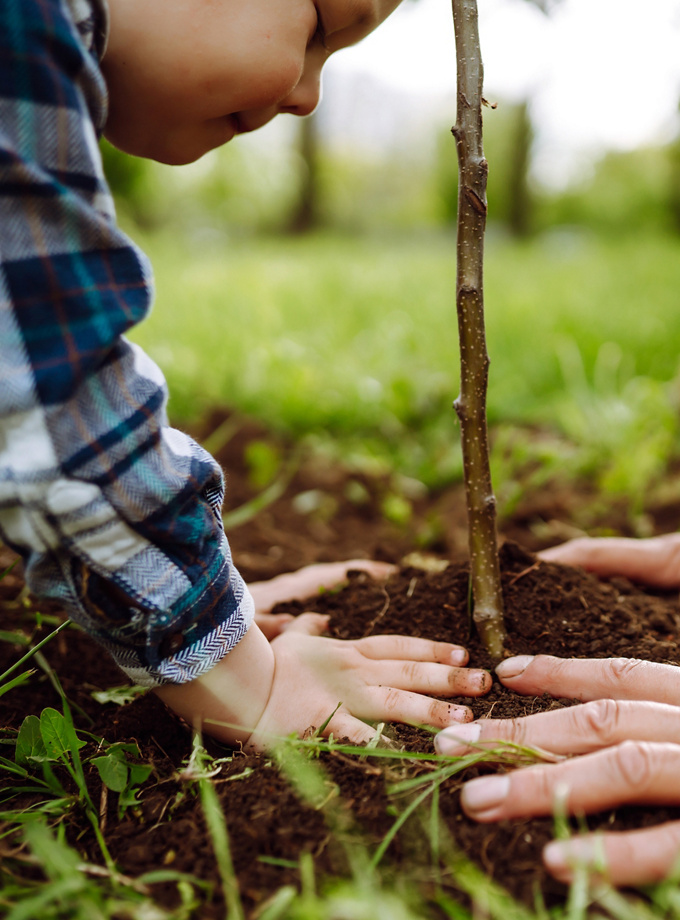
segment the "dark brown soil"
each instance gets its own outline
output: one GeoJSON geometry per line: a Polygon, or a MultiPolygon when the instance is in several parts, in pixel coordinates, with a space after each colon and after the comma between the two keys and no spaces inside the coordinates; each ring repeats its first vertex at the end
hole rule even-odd
{"type": "MultiPolygon", "coordinates": [[[[454,561],[438,574],[407,563],[384,587],[355,572],[346,588],[314,598],[313,609],[331,614],[330,633],[343,638],[395,632],[465,643],[475,667],[491,666],[468,625],[465,511],[459,486],[434,497],[409,495],[414,511],[408,523],[390,523],[380,510],[386,494],[395,493],[395,482],[306,459],[282,497],[254,519],[229,533],[236,562],[248,580],[264,579],[313,561],[372,556],[398,562],[409,552],[423,550],[454,561]],[[314,497],[302,503],[296,496],[309,493],[314,497]]],[[[561,488],[554,483],[540,494],[533,493],[501,528],[507,540],[501,552],[510,653],[544,653],[583,657],[634,656],[678,664],[677,641],[680,613],[677,594],[644,591],[621,578],[604,584],[580,571],[540,562],[529,551],[570,536],[585,519],[591,528],[609,532],[630,533],[625,506],[595,509],[591,491],[561,488]]],[[[120,871],[133,877],[163,867],[187,873],[214,885],[195,915],[206,919],[225,916],[215,856],[204,826],[194,784],[180,776],[191,751],[190,733],[150,693],[124,706],[94,702],[92,691],[124,684],[120,673],[85,635],[70,629],[46,648],[45,655],[76,708],[77,725],[111,742],[135,740],[155,772],[140,793],[140,805],[118,821],[113,793],[103,807],[103,834],[120,871]]],[[[226,816],[243,903],[250,916],[282,885],[300,883],[296,864],[301,854],[312,853],[317,877],[347,873],[346,857],[329,831],[329,820],[352,821],[373,850],[396,820],[385,785],[425,768],[410,763],[396,767],[336,753],[321,756],[321,763],[339,789],[336,805],[316,809],[303,804],[268,757],[227,752],[208,742],[212,754],[229,758],[214,781],[226,816]]],[[[553,832],[550,819],[485,826],[471,822],[459,811],[457,780],[450,780],[440,793],[441,814],[458,848],[519,899],[532,905],[538,888],[549,905],[564,898],[565,890],[543,872],[539,853],[553,832]]],[[[430,854],[419,819],[409,819],[386,853],[397,880],[411,880],[434,898],[430,854]]],[[[38,714],[46,706],[60,707],[59,697],[45,674],[39,670],[31,682],[0,697],[0,722],[8,738],[28,713],[38,714]]],[[[229,475],[228,511],[253,495],[243,451],[254,440],[271,438],[246,422],[218,455],[229,475]]],[[[489,696],[470,702],[477,715],[518,716],[571,702],[514,696],[496,682],[489,696]]],[[[30,629],[35,619],[20,598],[21,576],[16,569],[0,583],[1,629],[30,629]]],[[[641,826],[680,817],[679,809],[629,808],[587,819],[591,827],[641,826]]],[[[76,811],[70,816],[68,838],[87,858],[101,863],[97,844],[84,819],[76,811]]],[[[407,750],[432,750],[431,735],[411,728],[391,726],[392,739],[407,750]]],[[[647,509],[653,531],[678,529],[679,506],[667,503],[647,509]]],[[[13,837],[0,839],[0,857],[12,857],[20,873],[29,871],[13,837]]],[[[169,907],[178,900],[175,883],[154,885],[154,897],[169,907]]],[[[22,654],[20,647],[1,643],[0,673],[22,654]]],[[[102,793],[98,777],[93,767],[88,778],[96,802],[102,793]]],[[[443,888],[456,897],[456,877],[444,872],[443,888]]],[[[0,548],[0,570],[12,556],[0,548]]],[[[297,613],[310,606],[296,603],[285,608],[297,613]]],[[[41,611],[59,616],[59,611],[42,604],[41,611]]]]}

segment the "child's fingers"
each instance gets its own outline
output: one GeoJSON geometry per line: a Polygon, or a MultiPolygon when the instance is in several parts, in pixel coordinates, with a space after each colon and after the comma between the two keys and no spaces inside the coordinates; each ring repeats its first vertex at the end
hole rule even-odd
{"type": "Polygon", "coordinates": [[[372,683],[381,686],[386,686],[401,690],[407,690],[439,696],[481,696],[491,688],[492,681],[489,673],[483,670],[458,668],[436,663],[413,661],[406,662],[389,660],[372,662],[368,671],[372,683]]]}
{"type": "Polygon", "coordinates": [[[328,626],[329,616],[313,612],[308,612],[292,618],[292,620],[285,630],[286,635],[297,633],[313,636],[318,636],[322,635],[328,626]]]}
{"type": "Polygon", "coordinates": [[[467,652],[463,647],[451,643],[439,642],[423,638],[398,635],[376,635],[353,641],[355,645],[365,657],[375,659],[395,659],[413,661],[431,661],[458,667],[464,666],[467,662],[469,657],[467,652]]]}
{"type": "Polygon", "coordinates": [[[350,571],[364,571],[376,580],[384,580],[398,571],[397,566],[389,563],[372,560],[358,559],[353,559],[337,565],[344,567],[344,576],[350,571]]]}
{"type": "Polygon", "coordinates": [[[295,618],[290,614],[256,613],[254,619],[256,624],[270,641],[283,632],[295,618]]]}
{"type": "Polygon", "coordinates": [[[361,745],[367,744],[375,738],[376,731],[374,727],[344,711],[340,709],[331,719],[323,733],[324,737],[328,737],[331,733],[336,740],[347,740],[354,744],[361,745]]]}
{"type": "Polygon", "coordinates": [[[423,695],[390,687],[373,687],[359,715],[376,722],[381,721],[399,722],[414,725],[426,725],[436,728],[443,728],[455,723],[468,722],[473,718],[471,710],[466,707],[435,700],[423,695]]]}

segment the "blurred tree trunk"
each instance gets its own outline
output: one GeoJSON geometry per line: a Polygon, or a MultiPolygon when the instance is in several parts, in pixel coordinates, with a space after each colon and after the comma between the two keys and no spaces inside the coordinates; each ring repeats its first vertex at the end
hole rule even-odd
{"type": "MultiPolygon", "coordinates": [[[[673,141],[672,141],[668,150],[669,164],[669,205],[673,227],[677,233],[680,233],[680,126],[673,141]]],[[[678,121],[680,121],[680,102],[678,108],[678,121]]]]}
{"type": "Polygon", "coordinates": [[[318,119],[315,113],[300,120],[298,152],[301,158],[301,172],[300,193],[285,230],[292,234],[303,234],[319,228],[323,222],[321,215],[320,168],[319,159],[320,153],[318,119]]]}
{"type": "Polygon", "coordinates": [[[511,153],[511,159],[508,180],[508,228],[513,236],[520,238],[529,236],[533,227],[533,202],[529,184],[530,157],[533,140],[533,129],[529,111],[528,100],[524,101],[515,107],[515,127],[511,153]]]}

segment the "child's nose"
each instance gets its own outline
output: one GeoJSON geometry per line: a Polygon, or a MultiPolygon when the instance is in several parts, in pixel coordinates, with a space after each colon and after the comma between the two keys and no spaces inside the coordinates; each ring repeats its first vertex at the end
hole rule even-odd
{"type": "Polygon", "coordinates": [[[300,81],[287,97],[280,102],[280,111],[300,116],[310,115],[318,105],[321,92],[321,67],[310,68],[306,67],[300,81]]]}

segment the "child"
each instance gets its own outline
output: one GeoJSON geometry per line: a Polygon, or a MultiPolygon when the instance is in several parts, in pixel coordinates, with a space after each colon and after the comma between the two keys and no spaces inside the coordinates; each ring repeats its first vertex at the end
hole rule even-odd
{"type": "Polygon", "coordinates": [[[253,618],[257,611],[280,597],[309,592],[326,578],[308,570],[249,592],[232,562],[220,515],[224,491],[221,469],[192,439],[167,425],[165,384],[158,368],[123,336],[151,307],[151,271],[145,258],[117,228],[96,142],[101,132],[124,151],[170,163],[186,163],[285,112],[305,116],[317,106],[321,68],[331,52],[360,40],[390,13],[399,0],[111,0],[20,0],[3,0],[0,17],[0,535],[23,556],[27,582],[36,595],[57,598],[72,617],[95,637],[135,682],[152,687],[178,713],[220,738],[261,748],[270,737],[319,726],[337,709],[326,730],[362,743],[374,734],[366,721],[398,720],[442,727],[469,718],[469,711],[428,697],[484,693],[491,684],[486,672],[462,670],[468,655],[458,646],[390,635],[343,642],[321,637],[326,618],[306,613],[269,642],[253,618]]]}

